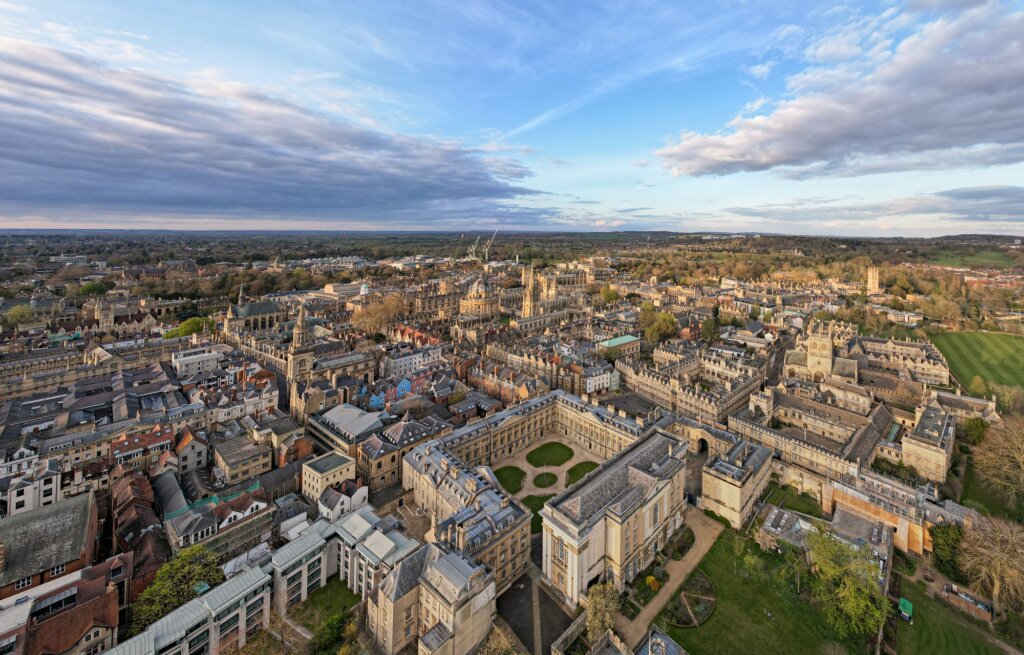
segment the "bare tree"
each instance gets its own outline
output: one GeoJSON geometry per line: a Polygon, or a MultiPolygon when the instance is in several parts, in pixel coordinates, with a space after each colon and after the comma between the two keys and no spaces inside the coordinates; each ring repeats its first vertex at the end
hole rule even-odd
{"type": "Polygon", "coordinates": [[[999,428],[992,431],[975,456],[975,464],[984,481],[1013,503],[1019,502],[1024,496],[1024,418],[1013,416],[1006,418],[999,428]]]}
{"type": "Polygon", "coordinates": [[[586,626],[587,630],[587,639],[592,645],[609,629],[614,627],[615,617],[619,609],[619,598],[614,586],[610,583],[601,583],[590,586],[587,593],[588,603],[586,626]]]}
{"type": "Polygon", "coordinates": [[[994,611],[998,614],[1004,602],[1018,608],[1024,599],[1024,526],[1017,523],[984,516],[966,530],[960,548],[960,567],[976,587],[991,596],[994,611]]]}
{"type": "Polygon", "coordinates": [[[494,625],[486,640],[478,652],[478,655],[516,655],[517,651],[515,641],[504,626],[494,625]]]}

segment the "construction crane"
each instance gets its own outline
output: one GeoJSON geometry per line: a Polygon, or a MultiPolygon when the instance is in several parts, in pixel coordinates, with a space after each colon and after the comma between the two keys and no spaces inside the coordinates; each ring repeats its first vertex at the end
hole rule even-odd
{"type": "Polygon", "coordinates": [[[469,259],[476,259],[476,251],[480,240],[480,236],[479,235],[473,245],[469,248],[468,255],[469,259]]]}
{"type": "Polygon", "coordinates": [[[490,240],[487,243],[484,248],[484,257],[483,261],[486,262],[490,261],[489,256],[490,249],[495,239],[498,230],[496,229],[490,240]]]}

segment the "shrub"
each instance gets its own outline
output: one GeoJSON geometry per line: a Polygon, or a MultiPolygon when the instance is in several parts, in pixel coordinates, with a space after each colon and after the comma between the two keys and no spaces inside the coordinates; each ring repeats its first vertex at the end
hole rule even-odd
{"type": "Polygon", "coordinates": [[[646,584],[651,590],[653,592],[657,593],[660,588],[660,584],[656,577],[650,574],[646,579],[646,584]]]}

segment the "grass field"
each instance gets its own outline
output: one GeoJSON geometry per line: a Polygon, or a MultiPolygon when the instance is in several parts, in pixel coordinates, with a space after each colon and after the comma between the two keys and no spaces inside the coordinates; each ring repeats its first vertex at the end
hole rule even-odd
{"type": "Polygon", "coordinates": [[[525,471],[515,466],[505,466],[494,470],[495,476],[503,488],[509,493],[513,495],[521,491],[523,481],[526,475],[525,471]]]}
{"type": "Polygon", "coordinates": [[[953,373],[963,385],[968,386],[975,375],[980,375],[986,382],[1010,385],[1024,386],[1024,339],[1004,334],[980,332],[943,332],[930,335],[931,341],[945,356],[953,373]]]}
{"type": "Polygon", "coordinates": [[[566,473],[566,487],[571,486],[583,478],[587,474],[599,467],[598,463],[590,461],[584,461],[572,466],[566,473]]]}
{"type": "Polygon", "coordinates": [[[573,456],[574,452],[571,448],[561,443],[552,442],[540,446],[530,451],[527,455],[527,460],[531,465],[536,467],[549,466],[559,466],[570,460],[573,456]]]}
{"type": "Polygon", "coordinates": [[[359,603],[360,599],[359,595],[351,591],[340,577],[332,577],[326,585],[310,594],[307,600],[289,609],[289,614],[311,631],[315,631],[319,624],[334,615],[341,615],[359,603]]]}
{"type": "Polygon", "coordinates": [[[778,556],[764,553],[752,542],[748,542],[747,552],[759,558],[769,578],[763,581],[754,580],[741,567],[737,567],[736,542],[739,538],[734,530],[725,530],[699,565],[715,585],[716,605],[714,612],[706,622],[695,628],[669,627],[669,635],[692,655],[734,655],[738,653],[751,653],[789,655],[831,653],[835,654],[847,652],[833,637],[822,616],[810,603],[796,594],[792,577],[781,583],[775,573],[783,563],[778,556]]]}
{"type": "Polygon", "coordinates": [[[903,655],[994,655],[1004,652],[987,641],[981,630],[944,603],[929,596],[924,588],[917,583],[904,580],[901,589],[901,595],[914,604],[914,625],[900,621],[897,628],[897,652],[903,655]]]}
{"type": "Polygon", "coordinates": [[[535,534],[540,532],[542,527],[542,519],[538,512],[543,508],[545,502],[554,497],[554,493],[549,495],[530,495],[522,499],[522,503],[533,512],[531,524],[531,532],[535,534]]]}
{"type": "Polygon", "coordinates": [[[997,267],[1001,268],[1015,266],[1015,261],[1003,251],[995,250],[984,250],[971,253],[957,253],[946,251],[940,251],[930,257],[929,261],[938,265],[960,267],[997,267]]]}

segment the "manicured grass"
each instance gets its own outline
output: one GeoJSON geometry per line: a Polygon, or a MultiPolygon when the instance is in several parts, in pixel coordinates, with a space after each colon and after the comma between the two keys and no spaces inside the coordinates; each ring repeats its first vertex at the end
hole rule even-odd
{"type": "Polygon", "coordinates": [[[692,655],[734,655],[741,653],[777,654],[781,655],[839,653],[845,652],[827,626],[822,615],[806,600],[796,594],[792,576],[781,577],[776,573],[782,564],[780,556],[764,553],[752,542],[748,542],[747,552],[761,560],[765,578],[757,579],[737,562],[736,543],[739,538],[734,530],[725,530],[699,565],[715,586],[716,604],[714,612],[706,622],[695,628],[668,627],[668,634],[692,655]]]}
{"type": "Polygon", "coordinates": [[[1011,267],[1015,265],[1015,261],[1003,251],[995,250],[983,250],[970,253],[958,253],[947,251],[941,251],[934,254],[928,259],[933,263],[944,266],[967,267],[1011,267]]]}
{"type": "Polygon", "coordinates": [[[774,482],[770,482],[766,489],[764,497],[766,503],[774,505],[820,518],[822,514],[820,503],[812,496],[798,493],[796,489],[788,485],[781,486],[774,482]]]}
{"type": "Polygon", "coordinates": [[[526,474],[522,469],[514,466],[505,466],[494,470],[494,473],[502,487],[509,493],[513,495],[521,491],[526,474]]]}
{"type": "Polygon", "coordinates": [[[557,481],[557,477],[554,473],[547,472],[536,475],[533,481],[535,486],[542,488],[553,486],[557,481]]]}
{"type": "Polygon", "coordinates": [[[904,579],[901,586],[901,595],[914,604],[914,621],[913,625],[899,619],[897,627],[897,652],[903,655],[994,655],[1004,652],[988,641],[980,629],[945,603],[931,597],[921,585],[904,579]]]}
{"type": "Polygon", "coordinates": [[[566,487],[571,486],[583,478],[587,474],[599,467],[598,463],[591,461],[585,461],[577,464],[570,468],[566,473],[566,487]]]}
{"type": "Polygon", "coordinates": [[[542,528],[542,519],[539,513],[548,499],[554,498],[554,493],[549,495],[530,495],[522,499],[522,503],[533,512],[531,524],[531,533],[539,533],[542,528]]]}
{"type": "Polygon", "coordinates": [[[289,609],[289,614],[308,629],[315,632],[319,624],[332,616],[343,614],[360,602],[359,595],[351,591],[339,577],[333,576],[324,586],[310,594],[307,600],[289,609]]]}
{"type": "Polygon", "coordinates": [[[809,495],[799,494],[794,491],[787,494],[784,504],[785,508],[815,517],[821,518],[822,514],[821,505],[817,499],[809,495]]]}
{"type": "Polygon", "coordinates": [[[527,461],[532,465],[536,467],[551,466],[559,466],[570,460],[573,456],[574,452],[571,448],[563,444],[555,442],[551,442],[538,447],[530,451],[527,455],[527,461]]]}
{"type": "Polygon", "coordinates": [[[953,373],[962,385],[968,386],[976,374],[987,382],[1008,385],[1024,386],[1024,339],[1005,334],[980,332],[941,332],[930,335],[931,341],[945,356],[953,373]]]}

